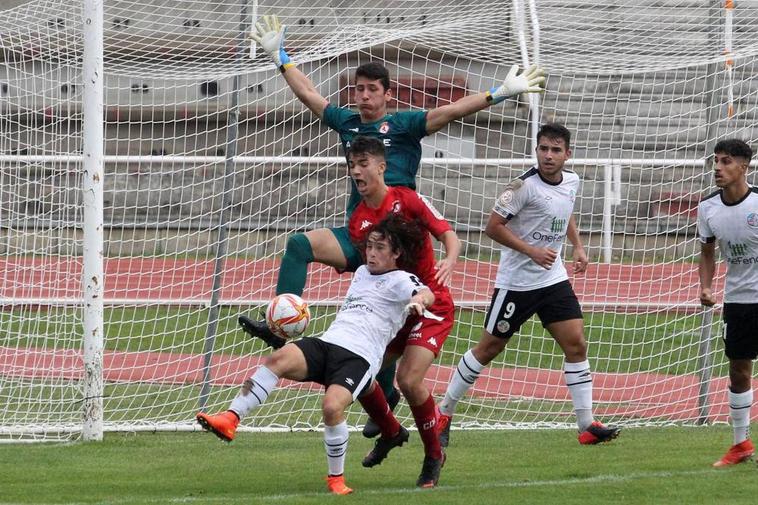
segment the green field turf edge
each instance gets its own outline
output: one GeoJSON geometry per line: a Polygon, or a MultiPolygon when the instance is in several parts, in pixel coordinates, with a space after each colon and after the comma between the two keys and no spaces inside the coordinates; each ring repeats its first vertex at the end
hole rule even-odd
{"type": "Polygon", "coordinates": [[[722,426],[691,428],[674,427],[625,429],[615,442],[597,446],[579,446],[572,430],[454,431],[438,489],[418,490],[414,486],[422,458],[421,443],[414,432],[408,445],[394,451],[380,467],[363,469],[359,461],[372,444],[355,432],[351,435],[346,464],[347,483],[357,491],[346,498],[327,495],[325,486],[326,461],[321,433],[243,433],[229,445],[206,433],[107,434],[102,442],[55,444],[0,444],[0,505],[21,504],[55,505],[94,504],[292,504],[353,503],[386,505],[388,501],[417,504],[568,504],[589,505],[618,503],[641,504],[753,504],[758,493],[758,468],[753,461],[725,469],[710,468],[731,443],[731,429],[722,426]]]}

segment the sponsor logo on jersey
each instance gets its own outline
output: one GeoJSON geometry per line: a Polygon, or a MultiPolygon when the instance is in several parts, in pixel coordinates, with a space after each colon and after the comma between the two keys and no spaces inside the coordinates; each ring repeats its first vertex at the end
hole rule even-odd
{"type": "Polygon", "coordinates": [[[388,122],[385,121],[380,125],[379,130],[380,133],[385,134],[389,132],[390,128],[388,122]]]}
{"type": "Polygon", "coordinates": [[[730,256],[734,257],[737,256],[743,256],[748,254],[749,250],[748,245],[741,243],[733,243],[729,241],[727,243],[729,250],[730,256]]]}
{"type": "Polygon", "coordinates": [[[747,215],[746,221],[747,219],[747,224],[752,228],[757,228],[758,226],[758,213],[757,213],[752,212],[747,215]]]}
{"type": "Polygon", "coordinates": [[[564,231],[564,228],[566,224],[566,219],[561,219],[554,217],[553,216],[551,223],[551,227],[550,231],[553,233],[559,233],[564,231]]]}
{"type": "Polygon", "coordinates": [[[371,222],[367,220],[363,220],[360,226],[360,230],[363,230],[371,226],[372,224],[371,222]]]}
{"type": "Polygon", "coordinates": [[[510,325],[508,321],[504,320],[499,320],[501,321],[498,321],[496,326],[498,331],[501,333],[505,333],[506,332],[510,329],[510,325]]]}
{"type": "Polygon", "coordinates": [[[368,305],[366,303],[362,302],[362,298],[359,296],[348,295],[345,300],[340,310],[343,311],[356,309],[357,310],[361,310],[366,312],[373,313],[373,309],[368,305]]]}

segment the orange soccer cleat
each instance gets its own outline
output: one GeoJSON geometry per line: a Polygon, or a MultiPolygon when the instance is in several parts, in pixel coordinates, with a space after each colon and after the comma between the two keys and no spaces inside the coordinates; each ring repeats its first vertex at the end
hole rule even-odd
{"type": "Polygon", "coordinates": [[[445,448],[448,447],[449,443],[450,423],[451,425],[452,416],[446,415],[441,413],[438,408],[438,415],[436,427],[441,447],[445,448]]]}
{"type": "Polygon", "coordinates": [[[732,446],[722,458],[711,465],[714,467],[723,467],[738,464],[748,460],[754,455],[754,446],[750,439],[748,439],[732,446]]]}
{"type": "Polygon", "coordinates": [[[234,438],[240,421],[237,415],[233,412],[229,410],[215,415],[209,415],[201,412],[196,415],[197,422],[207,431],[211,432],[224,441],[231,442],[234,438]]]}
{"type": "Polygon", "coordinates": [[[330,492],[334,494],[341,495],[346,495],[352,493],[354,489],[348,488],[345,482],[344,475],[338,475],[334,476],[327,476],[326,479],[327,483],[327,487],[330,492]]]}
{"type": "Polygon", "coordinates": [[[608,427],[597,421],[593,421],[589,427],[578,435],[579,443],[583,445],[592,445],[613,440],[620,434],[620,428],[612,427],[608,427]]]}

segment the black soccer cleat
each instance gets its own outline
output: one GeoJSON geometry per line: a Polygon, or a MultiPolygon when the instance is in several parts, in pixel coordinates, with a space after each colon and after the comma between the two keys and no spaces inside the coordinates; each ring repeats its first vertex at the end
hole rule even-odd
{"type": "Polygon", "coordinates": [[[443,451],[441,458],[435,459],[429,456],[425,456],[422,466],[421,474],[419,476],[416,485],[421,488],[432,488],[437,486],[440,476],[441,470],[444,465],[446,459],[446,455],[443,451]]]}
{"type": "Polygon", "coordinates": [[[254,321],[246,316],[242,315],[238,317],[238,322],[244,332],[250,335],[250,336],[259,338],[274,349],[278,349],[282,347],[286,344],[286,339],[283,338],[273,333],[268,327],[265,321],[254,321]]]}
{"type": "MultiPolygon", "coordinates": [[[[362,431],[362,435],[367,438],[374,438],[379,435],[381,431],[379,427],[373,420],[374,419],[369,418],[366,423],[362,431]]],[[[394,412],[394,410],[399,402],[400,398],[400,391],[396,388],[393,387],[393,390],[391,394],[387,399],[390,410],[394,412]]]]}
{"type": "Polygon", "coordinates": [[[381,437],[376,440],[374,448],[370,451],[362,461],[362,465],[367,468],[369,468],[380,464],[386,458],[388,454],[393,448],[402,446],[409,438],[409,433],[402,425],[397,435],[389,439],[381,437]]]}

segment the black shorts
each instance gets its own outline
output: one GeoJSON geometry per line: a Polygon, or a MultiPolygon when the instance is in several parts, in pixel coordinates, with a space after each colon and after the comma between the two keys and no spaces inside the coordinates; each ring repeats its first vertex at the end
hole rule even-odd
{"type": "Polygon", "coordinates": [[[723,310],[723,337],[725,345],[725,354],[730,359],[745,359],[754,360],[758,355],[758,304],[724,303],[723,310]]]}
{"type": "Polygon", "coordinates": [[[307,375],[304,381],[316,382],[326,387],[335,384],[339,384],[350,391],[354,401],[358,396],[371,383],[372,377],[369,363],[362,357],[340,346],[312,337],[306,337],[292,342],[299,347],[305,356],[307,367],[307,375]]]}
{"type": "Polygon", "coordinates": [[[494,336],[501,338],[508,339],[520,329],[521,325],[536,313],[542,322],[543,327],[555,322],[584,318],[577,298],[569,281],[566,280],[546,287],[528,291],[516,291],[498,288],[494,290],[490,306],[485,321],[485,330],[494,336]]]}

